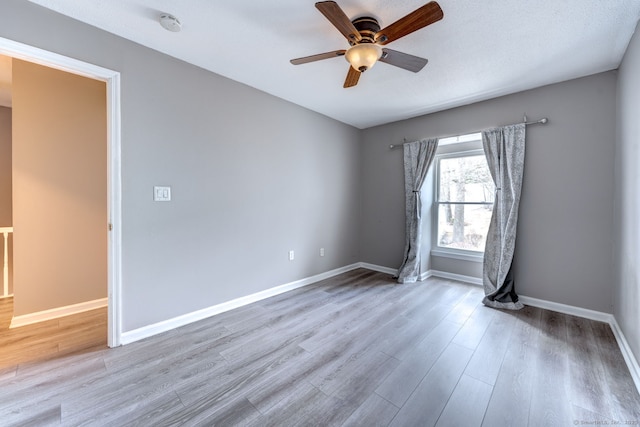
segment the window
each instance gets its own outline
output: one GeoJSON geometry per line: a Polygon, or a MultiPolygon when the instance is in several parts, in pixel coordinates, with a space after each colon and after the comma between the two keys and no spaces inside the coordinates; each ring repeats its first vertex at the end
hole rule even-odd
{"type": "Polygon", "coordinates": [[[439,139],[438,144],[439,148],[445,145],[457,144],[465,142],[475,142],[480,143],[482,138],[481,133],[476,133],[472,134],[469,134],[439,139]]]}
{"type": "MultiPolygon", "coordinates": [[[[435,213],[436,220],[434,249],[443,255],[452,254],[479,256],[484,251],[485,243],[493,206],[495,186],[491,177],[483,150],[475,150],[467,151],[454,151],[447,154],[441,154],[436,157],[436,169],[435,213]]],[[[481,142],[477,141],[477,147],[481,142]]]]}

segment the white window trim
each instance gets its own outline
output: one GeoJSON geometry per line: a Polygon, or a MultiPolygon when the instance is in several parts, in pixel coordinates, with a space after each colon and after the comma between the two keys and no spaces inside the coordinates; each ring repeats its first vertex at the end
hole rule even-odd
{"type": "Polygon", "coordinates": [[[484,252],[468,251],[456,249],[438,247],[437,249],[432,249],[431,252],[432,256],[454,259],[472,262],[476,262],[481,263],[484,259],[484,252]]]}
{"type": "Polygon", "coordinates": [[[440,146],[453,145],[462,143],[471,142],[481,141],[482,135],[480,132],[476,133],[468,134],[451,137],[443,138],[439,139],[438,144],[440,146]]]}
{"type": "Polygon", "coordinates": [[[433,212],[432,219],[432,249],[430,253],[432,256],[455,259],[472,262],[483,262],[484,258],[484,251],[475,251],[462,249],[442,247],[438,245],[438,209],[439,205],[438,201],[439,191],[439,160],[446,158],[452,158],[477,155],[485,155],[484,150],[481,148],[477,149],[469,149],[438,154],[434,158],[435,173],[432,205],[433,212]]]}

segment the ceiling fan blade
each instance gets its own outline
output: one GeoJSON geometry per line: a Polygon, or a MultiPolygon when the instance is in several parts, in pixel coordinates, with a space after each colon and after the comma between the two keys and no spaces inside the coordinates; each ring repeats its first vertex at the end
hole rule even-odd
{"type": "Polygon", "coordinates": [[[427,64],[428,60],[423,58],[397,51],[386,48],[384,48],[382,55],[379,61],[416,73],[420,71],[427,64]]]}
{"type": "Polygon", "coordinates": [[[326,59],[342,56],[345,54],[346,50],[338,50],[336,51],[328,52],[309,56],[293,59],[289,61],[294,65],[298,65],[316,61],[326,59]]]}
{"type": "Polygon", "coordinates": [[[361,37],[358,31],[340,7],[333,1],[322,1],[315,4],[316,8],[346,37],[350,41],[360,41],[361,37]]]}
{"type": "Polygon", "coordinates": [[[361,72],[354,69],[353,67],[349,66],[349,70],[345,81],[343,87],[346,88],[355,86],[357,84],[361,74],[361,72]]]}
{"type": "Polygon", "coordinates": [[[437,2],[432,1],[379,31],[375,37],[376,43],[383,45],[398,39],[442,19],[444,15],[442,10],[437,2]]]}

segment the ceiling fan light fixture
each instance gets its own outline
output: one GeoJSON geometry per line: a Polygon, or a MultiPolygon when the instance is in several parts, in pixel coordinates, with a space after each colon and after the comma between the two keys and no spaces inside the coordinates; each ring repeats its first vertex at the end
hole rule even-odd
{"type": "Polygon", "coordinates": [[[289,60],[294,65],[298,65],[343,55],[350,64],[343,87],[348,88],[357,85],[362,73],[375,65],[379,61],[416,73],[420,71],[427,63],[427,59],[381,47],[380,45],[385,45],[443,19],[444,14],[437,2],[432,0],[381,30],[378,20],[374,17],[369,15],[362,15],[351,20],[334,0],[325,0],[316,2],[315,6],[346,39],[351,46],[347,51],[343,49],[289,60]]]}
{"type": "Polygon", "coordinates": [[[360,43],[349,48],[345,54],[346,59],[354,69],[363,72],[373,67],[382,55],[382,48],[374,43],[360,43]]]}

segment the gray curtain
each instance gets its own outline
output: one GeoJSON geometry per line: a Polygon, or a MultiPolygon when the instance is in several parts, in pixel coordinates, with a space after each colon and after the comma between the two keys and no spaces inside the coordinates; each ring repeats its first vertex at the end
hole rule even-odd
{"type": "Polygon", "coordinates": [[[489,307],[517,310],[523,308],[523,304],[518,300],[515,288],[512,269],[516,238],[516,231],[524,165],[525,147],[525,124],[519,124],[490,130],[482,132],[483,146],[491,174],[496,186],[496,195],[484,253],[483,276],[483,283],[485,294],[483,303],[489,307]]]}
{"type": "Polygon", "coordinates": [[[398,273],[398,283],[412,283],[418,280],[420,273],[420,250],[422,234],[420,190],[425,180],[429,168],[434,158],[438,143],[438,139],[428,139],[404,144],[405,207],[405,231],[406,239],[403,262],[398,273]]]}

